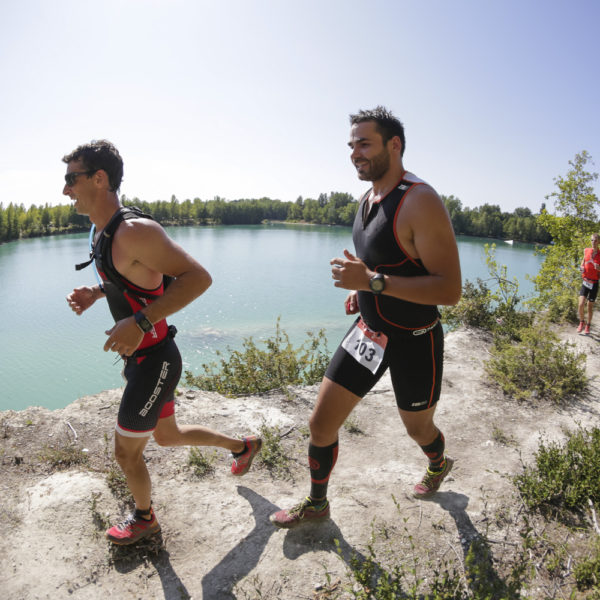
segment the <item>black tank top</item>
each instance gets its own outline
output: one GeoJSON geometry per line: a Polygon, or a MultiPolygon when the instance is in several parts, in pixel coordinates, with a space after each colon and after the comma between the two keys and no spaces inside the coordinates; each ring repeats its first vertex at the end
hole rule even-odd
{"type": "MultiPolygon", "coordinates": [[[[403,178],[395,188],[382,199],[372,205],[369,214],[365,214],[368,207],[368,193],[361,199],[353,226],[353,240],[357,255],[372,270],[378,273],[407,277],[415,277],[427,275],[427,271],[420,260],[408,256],[397,239],[395,231],[396,220],[406,194],[413,186],[423,184],[420,180],[415,182],[403,178]]],[[[371,292],[358,291],[358,299],[361,316],[371,329],[392,335],[404,332],[410,332],[432,326],[439,317],[437,306],[413,303],[382,294],[377,296],[371,292]]]]}

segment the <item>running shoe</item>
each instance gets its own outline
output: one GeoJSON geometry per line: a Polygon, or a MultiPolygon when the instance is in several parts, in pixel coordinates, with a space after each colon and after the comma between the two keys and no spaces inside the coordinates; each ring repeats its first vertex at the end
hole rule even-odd
{"type": "Polygon", "coordinates": [[[444,479],[452,469],[454,462],[452,458],[446,456],[444,469],[440,472],[433,472],[428,468],[422,481],[414,486],[413,496],[417,498],[427,498],[434,494],[439,488],[444,479]]]}
{"type": "Polygon", "coordinates": [[[584,334],[586,335],[590,334],[590,324],[588,323],[585,328],[584,334]]]}
{"type": "Polygon", "coordinates": [[[270,520],[272,524],[278,527],[287,529],[296,527],[302,523],[308,521],[317,522],[326,519],[330,516],[330,503],[326,500],[316,506],[308,496],[304,500],[290,509],[285,509],[275,513],[270,516],[270,520]]]}
{"type": "Polygon", "coordinates": [[[584,321],[580,321],[577,329],[577,333],[581,333],[584,327],[584,321]]]}
{"type": "Polygon", "coordinates": [[[148,537],[161,531],[160,526],[156,518],[153,510],[151,508],[151,519],[147,520],[133,513],[122,522],[117,525],[110,528],[105,534],[108,540],[118,545],[125,545],[132,544],[143,538],[148,537]]]}
{"type": "Polygon", "coordinates": [[[233,475],[241,476],[248,472],[251,466],[253,460],[256,455],[261,449],[262,445],[262,441],[260,437],[252,435],[242,438],[242,440],[245,444],[246,448],[241,454],[233,457],[233,462],[231,467],[231,471],[233,475]]]}

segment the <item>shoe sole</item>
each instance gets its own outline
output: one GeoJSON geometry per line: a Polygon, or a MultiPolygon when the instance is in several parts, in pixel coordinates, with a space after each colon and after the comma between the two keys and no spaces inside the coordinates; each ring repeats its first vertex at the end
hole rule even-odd
{"type": "Polygon", "coordinates": [[[326,520],[330,518],[330,513],[328,512],[327,514],[317,517],[312,517],[308,519],[300,519],[296,521],[292,521],[289,523],[280,523],[271,519],[270,521],[275,527],[282,529],[292,529],[304,524],[313,523],[318,523],[326,520]]]}
{"type": "Polygon", "coordinates": [[[413,491],[413,497],[419,499],[423,499],[428,498],[432,496],[439,491],[439,489],[447,476],[451,471],[454,465],[454,460],[449,460],[447,458],[449,466],[441,482],[437,489],[423,494],[418,494],[413,491]]]}
{"type": "Polygon", "coordinates": [[[141,540],[152,536],[156,534],[161,532],[161,528],[159,525],[158,528],[133,540],[116,539],[111,537],[107,534],[105,536],[107,540],[116,545],[122,546],[129,545],[133,544],[141,540]]]}
{"type": "Polygon", "coordinates": [[[258,439],[258,447],[255,452],[251,454],[250,458],[243,471],[236,473],[232,472],[232,475],[237,476],[242,476],[246,474],[249,470],[251,466],[254,459],[260,451],[262,448],[262,439],[258,439]]]}

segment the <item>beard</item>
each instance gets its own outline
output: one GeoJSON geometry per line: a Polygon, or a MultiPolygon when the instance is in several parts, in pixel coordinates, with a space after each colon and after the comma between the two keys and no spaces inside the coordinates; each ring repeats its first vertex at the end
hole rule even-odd
{"type": "Polygon", "coordinates": [[[371,159],[367,161],[365,166],[362,171],[358,170],[359,167],[357,167],[359,179],[372,182],[381,179],[389,169],[390,165],[390,152],[384,147],[382,151],[371,159]]]}

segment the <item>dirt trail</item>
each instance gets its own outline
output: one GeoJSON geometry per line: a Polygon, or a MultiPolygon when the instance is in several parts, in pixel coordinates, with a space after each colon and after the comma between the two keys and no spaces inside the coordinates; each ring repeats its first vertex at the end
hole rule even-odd
{"type": "Polygon", "coordinates": [[[462,558],[469,541],[485,532],[488,536],[501,533],[500,514],[509,514],[517,505],[508,476],[519,472],[522,460],[530,460],[541,439],[564,439],[564,428],[600,426],[598,335],[578,336],[570,328],[562,333],[588,354],[587,369],[592,381],[588,394],[565,409],[517,404],[486,384],[482,364],[488,355],[489,341],[481,333],[462,329],[447,336],[443,392],[436,418],[446,437],[448,453],[456,459],[455,468],[433,501],[416,501],[409,493],[425,469],[422,454],[404,432],[397,414],[390,382],[385,377],[355,410],[352,420],[362,433],[340,430],[340,456],[330,483],[332,519],[324,524],[287,531],[276,530],[268,521],[268,514],[299,499],[308,492],[308,470],[306,466],[307,419],[316,396],[317,386],[295,389],[291,400],[277,393],[230,400],[213,393],[186,390],[178,399],[177,414],[180,423],[196,422],[236,435],[258,431],[264,423],[286,434],[281,440],[292,461],[287,479],[275,478],[257,463],[243,479],[229,475],[230,458],[223,450],[217,453],[214,474],[200,480],[187,468],[188,448],[164,449],[150,441],[146,455],[154,486],[153,500],[162,529],[162,547],[146,543],[136,548],[110,550],[97,519],[117,520],[121,515],[119,503],[107,487],[106,474],[120,389],[83,398],[61,410],[32,409],[0,413],[0,521],[6,534],[0,540],[0,596],[13,600],[49,599],[152,598],[211,600],[270,598],[291,600],[325,597],[326,570],[332,582],[346,580],[347,563],[352,553],[364,556],[371,537],[374,518],[379,535],[393,540],[399,556],[410,551],[406,535],[411,534],[418,551],[436,558],[462,558]],[[76,446],[87,449],[90,465],[52,472],[37,458],[44,445],[70,442],[77,434],[76,446]]]}

